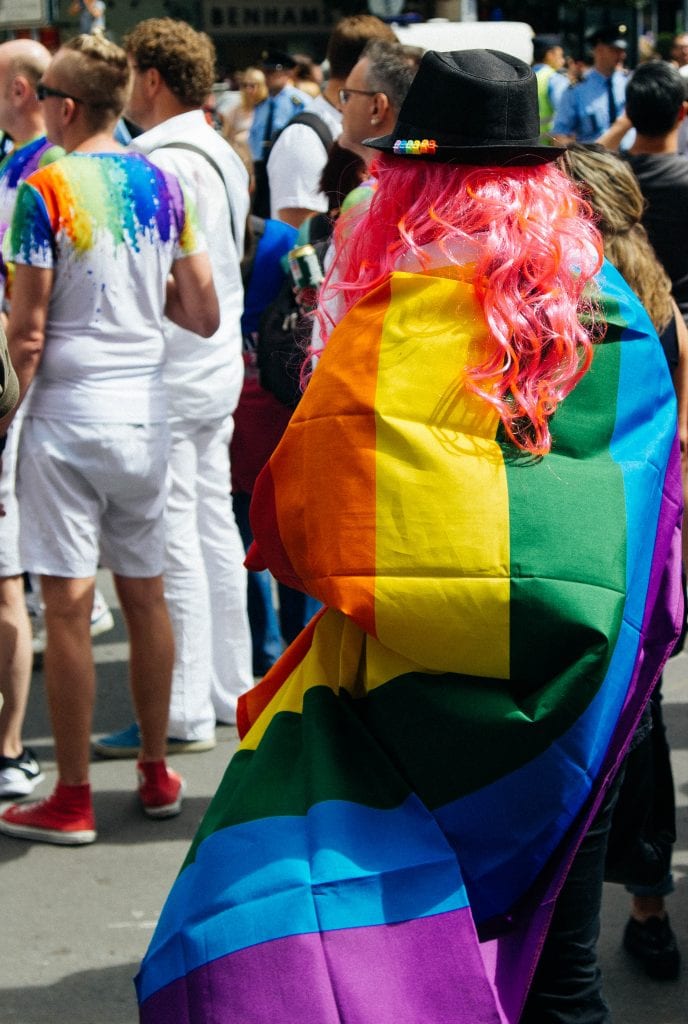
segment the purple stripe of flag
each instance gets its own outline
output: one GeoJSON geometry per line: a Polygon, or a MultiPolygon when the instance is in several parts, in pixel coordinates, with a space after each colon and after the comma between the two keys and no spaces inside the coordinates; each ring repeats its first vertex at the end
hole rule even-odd
{"type": "Polygon", "coordinates": [[[356,928],[294,936],[263,943],[220,958],[193,971],[148,998],[141,1006],[140,1024],[200,1024],[211,1020],[215,1024],[352,1024],[408,1024],[504,1024],[487,980],[470,913],[464,909],[395,925],[356,928]]]}
{"type": "MultiPolygon", "coordinates": [[[[644,653],[637,659],[625,706],[607,752],[600,774],[600,781],[613,776],[623,757],[653,682],[658,679],[670,652],[667,641],[672,631],[678,637],[682,616],[680,516],[678,512],[681,490],[679,446],[676,438],[667,467],[652,558],[640,643],[644,653]]],[[[589,828],[604,798],[605,789],[598,786],[596,799],[586,810],[583,823],[576,829],[577,839],[567,855],[558,860],[555,871],[543,877],[540,890],[543,895],[539,907],[529,902],[524,916],[514,915],[515,928],[508,934],[481,946],[488,975],[492,978],[509,1022],[518,1020],[558,894],[578,844],[589,828]]]]}

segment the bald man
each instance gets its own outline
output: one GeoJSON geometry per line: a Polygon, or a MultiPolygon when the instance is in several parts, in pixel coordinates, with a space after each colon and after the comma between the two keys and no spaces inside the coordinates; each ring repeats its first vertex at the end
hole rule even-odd
{"type": "MultiPolygon", "coordinates": [[[[0,799],[29,795],[43,777],[32,751],[22,744],[22,729],[28,696],[32,659],[31,629],[25,606],[23,576],[18,547],[18,515],[15,494],[15,470],[20,421],[18,416],[9,430],[0,479],[0,504],[4,506],[5,514],[0,520],[0,650],[4,653],[0,663],[0,694],[3,700],[0,715],[0,799]]],[[[52,59],[49,50],[30,39],[17,39],[0,44],[0,128],[13,139],[13,149],[0,163],[0,299],[3,321],[8,306],[7,267],[2,256],[2,241],[10,225],[19,184],[44,163],[62,153],[47,140],[41,108],[36,95],[36,85],[52,59]]]]}
{"type": "MultiPolygon", "coordinates": [[[[49,51],[38,42],[27,39],[16,39],[0,44],[0,129],[12,138],[13,149],[0,164],[0,246],[12,218],[17,190],[23,180],[50,159],[51,149],[53,158],[61,153],[47,140],[41,106],[36,95],[36,86],[51,59],[49,51]]],[[[0,264],[0,294],[4,302],[7,270],[3,260],[0,264]]]]}

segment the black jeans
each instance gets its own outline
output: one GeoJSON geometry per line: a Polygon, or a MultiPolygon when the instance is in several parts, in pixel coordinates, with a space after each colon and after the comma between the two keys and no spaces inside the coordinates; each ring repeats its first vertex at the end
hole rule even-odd
{"type": "Polygon", "coordinates": [[[625,775],[618,802],[613,815],[606,861],[606,880],[625,884],[628,890],[636,895],[665,896],[673,890],[671,871],[672,852],[676,837],[676,823],[674,785],[669,748],[663,720],[661,686],[661,679],[652,695],[648,708],[648,727],[638,743],[633,743],[626,761],[625,775]]]}
{"type": "Polygon", "coordinates": [[[596,945],[599,936],[601,902],[607,844],[612,816],[623,777],[623,767],[608,790],[598,813],[582,842],[558,898],[549,931],[521,1019],[520,1024],[609,1024],[612,1016],[602,993],[601,974],[597,961],[596,945]]]}

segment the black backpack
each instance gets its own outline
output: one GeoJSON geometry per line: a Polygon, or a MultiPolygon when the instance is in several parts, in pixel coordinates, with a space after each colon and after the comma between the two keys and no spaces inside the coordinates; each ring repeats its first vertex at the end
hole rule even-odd
{"type": "MultiPolygon", "coordinates": [[[[295,408],[301,398],[300,373],[310,343],[313,319],[311,315],[304,315],[296,302],[291,276],[287,276],[275,300],[267,306],[260,319],[257,346],[257,362],[261,386],[290,408],[295,408]]],[[[319,215],[311,221],[311,240],[322,269],[332,230],[332,223],[326,215],[319,215]]]]}

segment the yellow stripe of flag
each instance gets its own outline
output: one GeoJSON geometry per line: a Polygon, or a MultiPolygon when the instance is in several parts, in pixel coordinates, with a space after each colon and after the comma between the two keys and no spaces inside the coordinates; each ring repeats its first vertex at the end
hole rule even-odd
{"type": "Polygon", "coordinates": [[[504,678],[509,675],[509,524],[506,474],[500,447],[495,440],[499,417],[463,388],[463,368],[482,360],[487,330],[471,285],[447,278],[398,273],[392,277],[392,297],[385,316],[379,360],[376,399],[376,561],[375,622],[380,643],[420,662],[426,669],[444,671],[459,663],[464,673],[504,678]]]}

